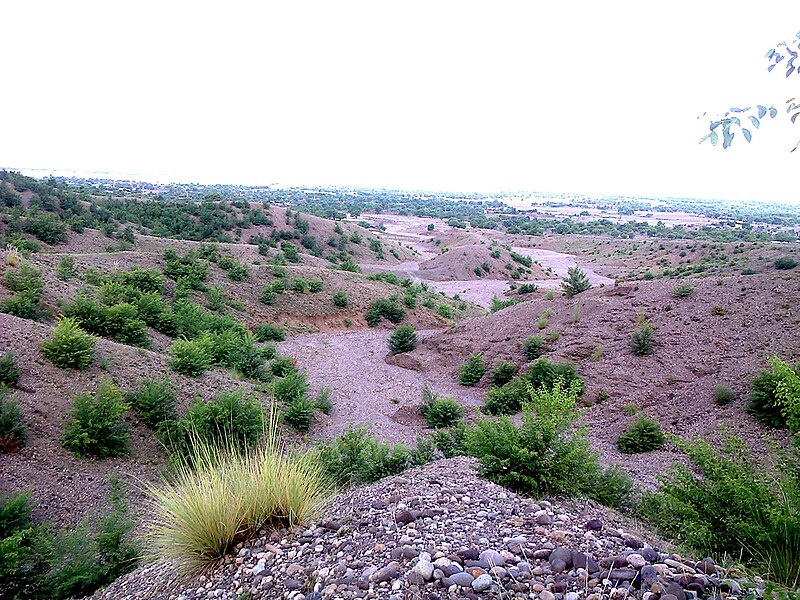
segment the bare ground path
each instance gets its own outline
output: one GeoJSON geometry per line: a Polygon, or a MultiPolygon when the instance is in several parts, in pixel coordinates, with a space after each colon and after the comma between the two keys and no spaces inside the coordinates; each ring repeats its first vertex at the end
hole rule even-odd
{"type": "MultiPolygon", "coordinates": [[[[368,425],[371,432],[381,439],[413,443],[417,435],[424,432],[425,424],[419,415],[417,407],[421,401],[423,388],[426,383],[437,393],[455,397],[466,407],[468,416],[472,407],[481,407],[483,396],[474,389],[438,379],[427,381],[423,373],[386,363],[384,359],[387,354],[386,343],[390,330],[368,330],[351,332],[299,335],[279,344],[279,352],[295,357],[298,367],[308,372],[309,380],[313,388],[330,387],[333,410],[330,416],[320,418],[319,425],[314,428],[315,434],[322,438],[332,438],[346,430],[349,425],[368,425]]],[[[433,332],[419,331],[420,339],[433,332]]]]}

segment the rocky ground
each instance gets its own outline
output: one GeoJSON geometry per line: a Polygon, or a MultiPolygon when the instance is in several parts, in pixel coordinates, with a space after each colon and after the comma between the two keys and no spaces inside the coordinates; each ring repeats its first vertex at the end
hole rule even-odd
{"type": "Polygon", "coordinates": [[[261,531],[261,536],[238,545],[228,558],[203,575],[180,578],[170,566],[158,562],[140,568],[95,595],[95,600],[284,598],[296,600],[370,598],[402,599],[525,598],[544,600],[596,600],[627,598],[685,600],[706,597],[739,597],[743,587],[710,559],[695,560],[682,557],[620,515],[589,502],[579,504],[526,499],[476,476],[472,459],[460,458],[439,461],[337,496],[318,521],[293,531],[261,531]]]}

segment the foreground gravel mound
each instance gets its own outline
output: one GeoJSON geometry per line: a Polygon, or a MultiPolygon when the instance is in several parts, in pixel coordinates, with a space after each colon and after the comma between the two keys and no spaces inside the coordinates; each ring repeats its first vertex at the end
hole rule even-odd
{"type": "Polygon", "coordinates": [[[538,598],[542,600],[599,600],[632,596],[649,600],[689,600],[717,595],[741,596],[740,584],[724,577],[724,571],[709,559],[694,561],[666,552],[648,537],[626,531],[624,518],[592,503],[554,503],[523,498],[475,475],[473,459],[458,458],[439,461],[339,496],[327,509],[324,520],[294,531],[263,531],[261,536],[239,545],[224,562],[203,576],[179,579],[169,565],[154,563],[130,573],[96,596],[103,599],[158,599],[181,600],[213,598],[235,599],[288,598],[298,600],[346,598],[434,599],[455,598],[538,598]]]}

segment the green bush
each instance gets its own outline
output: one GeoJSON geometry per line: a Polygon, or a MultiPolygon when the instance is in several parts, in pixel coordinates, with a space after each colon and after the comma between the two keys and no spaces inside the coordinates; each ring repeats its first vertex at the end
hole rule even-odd
{"type": "Polygon", "coordinates": [[[269,323],[262,323],[255,329],[255,335],[258,342],[279,341],[285,341],[285,334],[282,328],[269,323]]]}
{"type": "Polygon", "coordinates": [[[750,454],[744,442],[729,436],[720,452],[701,439],[687,442],[674,437],[670,440],[690,459],[691,467],[676,464],[661,481],[658,491],[645,495],[641,505],[641,514],[665,535],[701,555],[734,556],[769,580],[783,586],[796,589],[800,583],[800,463],[797,454],[778,453],[778,460],[773,468],[757,463],[750,454]]]}
{"type": "Polygon", "coordinates": [[[327,415],[330,415],[333,409],[332,403],[330,399],[330,389],[323,387],[318,391],[315,401],[316,407],[322,412],[327,415]]]}
{"type": "Polygon", "coordinates": [[[401,325],[387,338],[387,344],[390,354],[394,355],[413,351],[416,347],[417,343],[417,334],[412,325],[401,325]]]}
{"type": "Polygon", "coordinates": [[[20,318],[31,319],[40,318],[42,309],[41,300],[43,289],[43,280],[39,270],[26,263],[22,263],[17,271],[8,269],[5,276],[6,286],[14,294],[4,300],[0,305],[0,311],[20,318]]]}
{"type": "Polygon", "coordinates": [[[332,296],[332,300],[334,305],[340,308],[347,308],[349,300],[346,292],[340,291],[336,291],[332,296]]]}
{"type": "Polygon", "coordinates": [[[170,346],[169,351],[171,358],[170,366],[175,371],[191,377],[197,376],[203,373],[210,368],[214,360],[214,342],[212,336],[205,334],[193,340],[177,340],[170,346]]]}
{"type": "Polygon", "coordinates": [[[228,278],[234,281],[244,281],[248,275],[248,271],[247,266],[229,257],[222,257],[217,262],[218,266],[227,272],[228,278]]]}
{"type": "Polygon", "coordinates": [[[629,342],[629,347],[632,353],[637,356],[643,356],[652,354],[653,350],[653,342],[654,328],[650,323],[645,322],[640,324],[639,328],[633,333],[629,342]]]}
{"type": "Polygon", "coordinates": [[[460,422],[464,415],[464,409],[453,397],[442,397],[427,390],[428,391],[420,407],[420,411],[427,423],[429,427],[437,429],[450,427],[454,426],[460,422]]]}
{"type": "Polygon", "coordinates": [[[323,280],[310,280],[308,283],[308,288],[311,293],[317,293],[323,290],[323,280]]]}
{"type": "Polygon", "coordinates": [[[40,349],[43,355],[56,366],[62,368],[73,368],[82,370],[88,368],[93,361],[94,353],[95,339],[82,330],[74,319],[68,318],[61,318],[54,330],[51,338],[41,344],[40,349]]]}
{"type": "Polygon", "coordinates": [[[773,369],[763,371],[751,381],[751,389],[750,400],[747,411],[760,421],[772,427],[779,428],[788,428],[793,432],[800,430],[800,364],[793,368],[775,355],[768,360],[773,369]]]}
{"type": "Polygon", "coordinates": [[[255,346],[255,336],[248,334],[244,336],[238,336],[238,343],[228,349],[222,362],[227,367],[233,370],[244,378],[256,381],[266,381],[270,378],[264,368],[265,361],[268,355],[272,354],[272,348],[262,349],[255,346]]]}
{"type": "Polygon", "coordinates": [[[120,419],[128,407],[123,398],[122,392],[107,379],[100,383],[95,399],[88,393],[80,394],[73,399],[73,405],[65,424],[62,439],[62,446],[81,457],[90,456],[104,458],[127,454],[129,435],[127,425],[120,419]]]}
{"type": "Polygon", "coordinates": [[[0,453],[8,453],[16,451],[25,444],[27,437],[27,430],[20,407],[17,403],[8,393],[5,387],[0,386],[0,453]]]}
{"type": "Polygon", "coordinates": [[[612,508],[629,510],[636,508],[638,501],[638,493],[630,476],[617,465],[614,464],[596,472],[594,475],[589,477],[587,483],[587,489],[583,491],[591,498],[604,505],[612,508]]]}
{"type": "Polygon", "coordinates": [[[555,385],[556,381],[561,380],[565,386],[571,386],[573,381],[577,382],[578,396],[582,395],[584,390],[584,385],[583,381],[578,374],[575,366],[571,363],[564,361],[565,362],[552,363],[545,358],[541,358],[530,367],[526,375],[526,379],[535,390],[541,387],[551,388],[555,385]]]}
{"type": "Polygon", "coordinates": [[[695,290],[694,284],[688,283],[682,283],[678,285],[674,288],[672,293],[673,297],[678,298],[684,298],[689,296],[693,294],[695,290]]]}
{"type": "Polygon", "coordinates": [[[401,322],[405,316],[405,312],[393,299],[378,298],[371,303],[370,308],[366,314],[366,320],[369,326],[372,327],[378,324],[383,317],[392,323],[397,324],[401,322]]]}
{"type": "Polygon", "coordinates": [[[162,436],[171,453],[186,458],[191,456],[194,447],[199,444],[224,449],[244,449],[255,446],[262,438],[265,430],[265,423],[262,405],[255,399],[247,396],[241,391],[217,393],[211,401],[197,400],[190,408],[185,417],[177,421],[163,432],[162,436]]]}
{"type": "Polygon", "coordinates": [[[571,297],[583,292],[591,288],[591,284],[585,274],[580,267],[577,265],[568,269],[568,275],[562,279],[561,285],[562,289],[567,296],[571,297]]]}
{"type": "Polygon", "coordinates": [[[640,414],[636,421],[622,434],[617,438],[616,443],[618,449],[625,454],[632,454],[648,452],[660,449],[664,445],[665,439],[659,423],[640,414]]]}
{"type": "Polygon", "coordinates": [[[54,600],[86,596],[136,567],[139,554],[137,546],[127,538],[134,524],[122,497],[120,480],[112,479],[110,509],[98,517],[85,517],[75,529],[56,530],[50,526],[33,523],[30,515],[33,505],[27,492],[0,498],[0,579],[4,584],[0,594],[3,599],[24,600],[43,598],[54,600]]]}
{"type": "Polygon", "coordinates": [[[534,360],[540,357],[543,353],[542,347],[543,348],[545,341],[543,337],[539,336],[530,336],[524,341],[523,346],[525,357],[529,360],[534,360]]]}
{"type": "Polygon", "coordinates": [[[279,355],[275,357],[270,365],[270,372],[277,377],[284,377],[289,373],[297,370],[294,361],[293,357],[279,355]]]}
{"type": "Polygon", "coordinates": [[[399,474],[414,464],[412,453],[408,446],[400,443],[394,444],[378,441],[367,432],[364,427],[355,429],[351,427],[334,439],[319,443],[317,447],[320,462],[332,479],[342,486],[368,484],[387,476],[399,474]]]}
{"type": "Polygon", "coordinates": [[[516,366],[508,360],[498,360],[495,364],[491,373],[490,380],[492,386],[501,386],[512,380],[516,374],[517,370],[516,366]]]}
{"type": "Polygon", "coordinates": [[[131,407],[137,412],[144,422],[154,430],[158,430],[166,423],[177,420],[177,395],[170,382],[166,377],[162,379],[145,379],[136,390],[127,394],[126,398],[131,407]]]}
{"type": "Polygon", "coordinates": [[[8,349],[0,358],[0,386],[11,386],[15,385],[21,375],[21,371],[18,365],[16,357],[12,351],[8,349]]]}
{"type": "Polygon", "coordinates": [[[716,386],[714,390],[713,395],[714,402],[718,405],[723,406],[729,404],[734,400],[735,396],[734,392],[729,386],[722,384],[716,386]]]}
{"type": "Polygon", "coordinates": [[[317,407],[316,400],[306,397],[301,397],[293,400],[289,403],[284,413],[284,419],[289,425],[299,431],[304,432],[309,430],[313,422],[317,407]]]}
{"type": "Polygon", "coordinates": [[[479,353],[477,354],[471,354],[467,361],[461,367],[459,375],[459,380],[462,385],[473,386],[479,382],[485,373],[486,367],[483,355],[479,353]]]}
{"type": "Polygon", "coordinates": [[[524,405],[522,424],[519,428],[507,417],[478,421],[473,429],[467,430],[465,444],[470,455],[477,456],[481,475],[505,487],[524,494],[537,497],[541,495],[570,496],[581,493],[590,493],[599,468],[598,458],[591,450],[583,428],[575,429],[574,425],[579,415],[577,404],[579,384],[576,380],[567,388],[559,381],[550,389],[529,389],[530,399],[524,405]]]}
{"type": "Polygon", "coordinates": [[[61,256],[55,268],[55,271],[58,278],[65,281],[75,277],[77,273],[76,271],[74,257],[66,255],[65,256],[61,256]]]}
{"type": "Polygon", "coordinates": [[[523,403],[529,399],[528,387],[529,383],[526,377],[522,376],[513,379],[509,382],[501,386],[494,386],[489,389],[483,410],[488,414],[495,415],[509,415],[518,413],[522,408],[523,403]]]}
{"type": "Polygon", "coordinates": [[[798,261],[793,258],[789,257],[780,257],[774,261],[774,267],[779,270],[789,270],[794,268],[798,265],[798,261]]]}
{"type": "Polygon", "coordinates": [[[309,387],[306,373],[295,369],[293,369],[274,381],[272,385],[273,390],[273,394],[276,400],[287,405],[297,400],[300,400],[306,397],[309,387]]]}

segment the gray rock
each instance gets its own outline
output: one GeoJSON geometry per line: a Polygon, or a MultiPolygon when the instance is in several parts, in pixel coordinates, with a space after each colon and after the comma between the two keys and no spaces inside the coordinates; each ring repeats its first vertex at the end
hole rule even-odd
{"type": "Polygon", "coordinates": [[[491,576],[487,574],[482,574],[477,578],[472,581],[471,586],[475,592],[480,593],[488,590],[491,588],[493,581],[491,576]]]}
{"type": "Polygon", "coordinates": [[[253,576],[257,576],[264,572],[266,568],[266,567],[264,563],[260,561],[252,568],[252,574],[253,576]]]}
{"type": "Polygon", "coordinates": [[[707,575],[711,575],[716,573],[716,566],[714,560],[708,557],[699,562],[695,566],[696,570],[707,575]]]}
{"type": "Polygon", "coordinates": [[[579,600],[580,596],[577,592],[570,592],[566,594],[566,599],[564,600],[579,600]]]}
{"type": "Polygon", "coordinates": [[[572,551],[572,561],[571,566],[575,568],[581,568],[586,569],[590,574],[599,571],[599,567],[593,557],[587,554],[575,551],[572,551]]]}
{"type": "Polygon", "coordinates": [[[422,577],[426,581],[430,581],[433,576],[434,567],[432,563],[426,560],[421,560],[413,567],[412,571],[416,573],[422,577]]]}
{"type": "Polygon", "coordinates": [[[555,600],[555,595],[551,592],[547,590],[544,590],[539,594],[540,600],[555,600]]]}
{"type": "Polygon", "coordinates": [[[460,572],[452,575],[449,578],[453,583],[462,587],[470,587],[474,581],[474,577],[470,574],[465,572],[460,572]]]}
{"type": "Polygon", "coordinates": [[[602,530],[603,522],[599,519],[591,519],[584,524],[584,529],[592,531],[598,531],[602,530]]]}
{"type": "Polygon", "coordinates": [[[505,559],[500,553],[493,550],[485,550],[479,555],[479,560],[486,563],[490,566],[505,566],[505,559]]]}
{"type": "Polygon", "coordinates": [[[639,569],[647,565],[647,561],[645,559],[641,554],[636,553],[632,553],[627,556],[627,562],[632,568],[639,569]]]}
{"type": "MultiPolygon", "coordinates": [[[[667,586],[665,592],[666,595],[671,595],[675,596],[679,600],[686,600],[686,595],[682,587],[677,582],[671,581],[667,586]]],[[[664,597],[662,594],[662,600],[664,597]]]]}
{"type": "Polygon", "coordinates": [[[407,510],[401,510],[396,514],[395,519],[398,523],[407,524],[415,521],[416,518],[411,511],[407,510]]]}
{"type": "Polygon", "coordinates": [[[613,581],[631,581],[637,576],[637,571],[633,569],[629,568],[616,568],[618,569],[613,569],[608,573],[607,578],[613,581]]]}
{"type": "Polygon", "coordinates": [[[380,569],[373,574],[371,578],[373,582],[379,583],[391,580],[397,578],[399,574],[397,570],[391,566],[387,566],[380,569]]]}
{"type": "Polygon", "coordinates": [[[663,595],[662,595],[660,600],[678,600],[678,599],[675,595],[669,594],[665,594],[663,595]]]}
{"type": "Polygon", "coordinates": [[[566,570],[567,566],[565,562],[559,558],[555,558],[550,560],[551,571],[556,574],[560,573],[566,570]]]}
{"type": "Polygon", "coordinates": [[[650,590],[651,586],[658,580],[658,571],[654,566],[650,565],[643,566],[640,571],[641,585],[641,590],[650,590]]]}
{"type": "Polygon", "coordinates": [[[658,562],[660,558],[659,554],[653,548],[649,546],[645,546],[640,550],[640,554],[642,555],[644,559],[651,563],[658,562]]]}
{"type": "Polygon", "coordinates": [[[570,567],[572,564],[572,554],[573,554],[571,549],[559,547],[553,550],[550,554],[548,558],[552,565],[553,559],[558,559],[564,562],[567,567],[570,567]]]}
{"type": "Polygon", "coordinates": [[[553,519],[551,515],[550,515],[544,510],[540,510],[535,513],[534,518],[537,524],[542,525],[549,525],[553,523],[553,519]]]}

